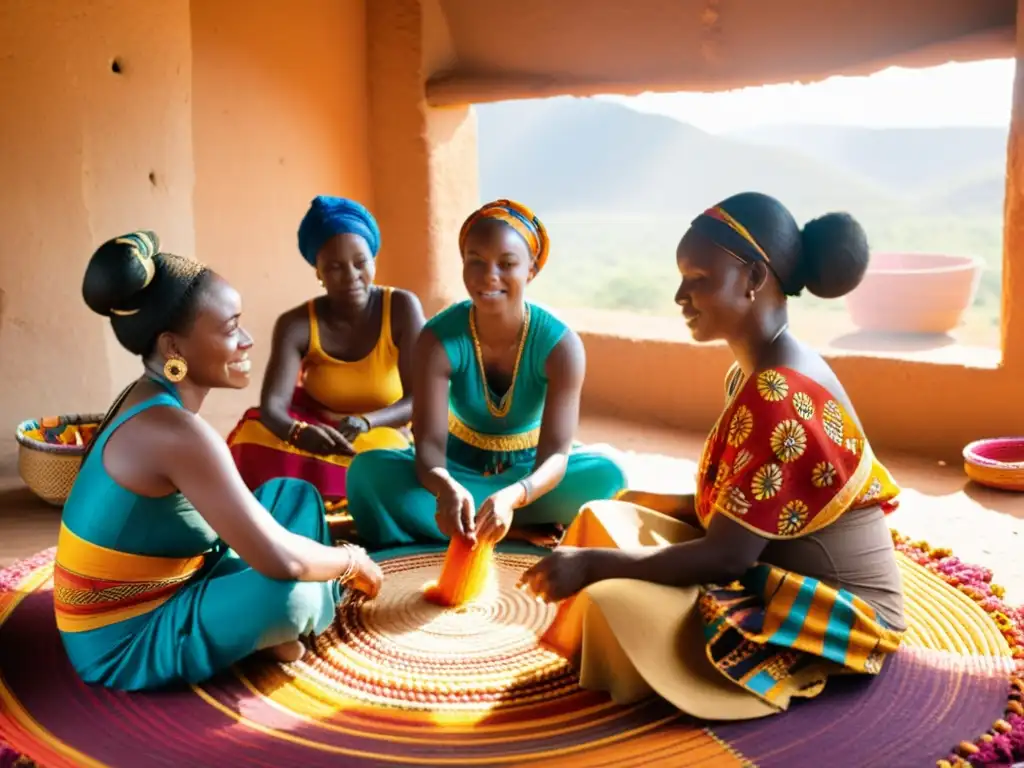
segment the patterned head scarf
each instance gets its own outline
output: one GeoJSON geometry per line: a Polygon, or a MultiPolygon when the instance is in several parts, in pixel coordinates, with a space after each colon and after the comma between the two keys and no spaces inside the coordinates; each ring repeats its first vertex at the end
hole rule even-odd
{"type": "Polygon", "coordinates": [[[768,254],[746,227],[720,205],[708,209],[694,219],[690,225],[693,229],[709,239],[720,248],[735,258],[745,263],[762,262],[772,274],[779,278],[768,254]]]}
{"type": "Polygon", "coordinates": [[[502,199],[486,204],[469,216],[461,228],[459,239],[460,251],[464,251],[467,237],[472,227],[478,220],[486,218],[502,221],[513,229],[523,238],[534,259],[535,273],[539,273],[547,261],[550,245],[547,232],[543,224],[528,207],[512,200],[502,199]]]}
{"type": "Polygon", "coordinates": [[[298,229],[298,247],[303,257],[311,266],[315,266],[317,255],[327,241],[334,236],[342,234],[352,234],[361,236],[367,243],[373,257],[377,256],[380,248],[381,234],[377,221],[365,207],[357,202],[346,198],[323,195],[319,195],[312,200],[311,204],[298,229]]]}

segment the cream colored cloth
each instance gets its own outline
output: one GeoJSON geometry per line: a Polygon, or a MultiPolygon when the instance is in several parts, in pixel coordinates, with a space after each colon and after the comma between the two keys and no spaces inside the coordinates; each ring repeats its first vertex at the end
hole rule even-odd
{"type": "MultiPolygon", "coordinates": [[[[739,687],[719,672],[707,658],[700,614],[697,606],[699,587],[677,588],[624,578],[598,582],[563,604],[542,642],[577,662],[582,688],[608,692],[616,703],[629,704],[655,693],[696,718],[711,720],[743,720],[764,717],[781,711],[790,702],[786,701],[778,709],[739,687]]],[[[567,546],[631,549],[680,543],[703,535],[697,529],[660,513],[627,502],[601,501],[588,504],[567,531],[563,544],[567,546]]],[[[824,668],[833,666],[823,662],[809,670],[809,683],[824,679],[824,668]]]]}

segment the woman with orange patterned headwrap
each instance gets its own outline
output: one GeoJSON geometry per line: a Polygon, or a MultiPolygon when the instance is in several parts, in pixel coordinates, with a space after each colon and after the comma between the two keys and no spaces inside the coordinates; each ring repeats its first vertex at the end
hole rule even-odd
{"type": "Polygon", "coordinates": [[[513,201],[501,200],[485,205],[467,219],[460,233],[464,283],[471,298],[447,308],[428,322],[417,343],[413,380],[415,449],[373,451],[354,457],[348,476],[349,510],[363,541],[373,548],[458,537],[468,542],[502,540],[512,525],[569,524],[586,501],[611,497],[624,487],[624,472],[608,457],[572,449],[585,367],[584,349],[578,335],[548,311],[525,300],[525,288],[547,262],[549,243],[545,227],[527,207],[513,201]]]}
{"type": "Polygon", "coordinates": [[[787,301],[805,288],[821,298],[839,297],[856,287],[867,269],[868,247],[862,227],[847,214],[828,214],[800,228],[787,208],[767,195],[744,192],[698,215],[676,250],[681,282],[675,298],[696,341],[725,340],[737,360],[726,377],[726,407],[702,449],[695,495],[666,496],[628,491],[619,500],[588,505],[569,529],[560,548],[523,574],[522,584],[547,601],[563,601],[544,642],[579,661],[582,686],[610,691],[620,703],[656,692],[688,714],[707,719],[746,719],[784,711],[793,697],[811,697],[821,692],[830,673],[876,674],[899,645],[905,625],[900,574],[885,516],[894,507],[899,488],[874,455],[846,392],[820,355],[788,332],[787,301]]]}

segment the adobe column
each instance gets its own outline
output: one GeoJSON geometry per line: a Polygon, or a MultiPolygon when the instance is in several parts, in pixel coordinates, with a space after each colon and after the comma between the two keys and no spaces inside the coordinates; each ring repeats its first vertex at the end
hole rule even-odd
{"type": "Polygon", "coordinates": [[[433,72],[453,60],[443,13],[437,0],[393,0],[367,3],[367,25],[371,163],[374,209],[383,230],[380,281],[417,292],[429,316],[463,294],[457,238],[461,222],[479,204],[475,118],[469,106],[439,109],[426,105],[425,83],[433,72]]]}
{"type": "Polygon", "coordinates": [[[1024,0],[1018,0],[1016,32],[1016,72],[1014,80],[1012,109],[1007,154],[1007,175],[1004,214],[1004,243],[1001,316],[1003,360],[1005,368],[1015,371],[1024,370],[1024,0]]]}

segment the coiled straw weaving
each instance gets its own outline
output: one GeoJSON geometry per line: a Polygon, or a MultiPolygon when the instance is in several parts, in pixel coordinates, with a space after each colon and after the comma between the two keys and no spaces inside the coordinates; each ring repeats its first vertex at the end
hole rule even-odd
{"type": "Polygon", "coordinates": [[[537,647],[536,638],[552,619],[553,610],[512,587],[520,574],[537,556],[522,548],[501,550],[495,557],[495,585],[477,601],[448,610],[424,600],[422,586],[438,578],[445,552],[420,548],[384,553],[385,586],[376,602],[351,596],[340,608],[335,625],[298,664],[280,665],[254,659],[213,681],[175,691],[131,695],[81,685],[67,663],[54,626],[51,589],[52,551],[5,571],[0,590],[0,734],[11,750],[48,766],[349,766],[749,766],[829,765],[833,768],[924,766],[963,764],[994,765],[1020,741],[1021,686],[1014,659],[1024,654],[1018,613],[1004,605],[986,573],[940,553],[898,539],[912,628],[905,644],[875,679],[835,678],[815,701],[796,704],[785,714],[747,723],[696,723],[656,698],[618,707],[601,694],[580,690],[566,661],[537,647]]]}

